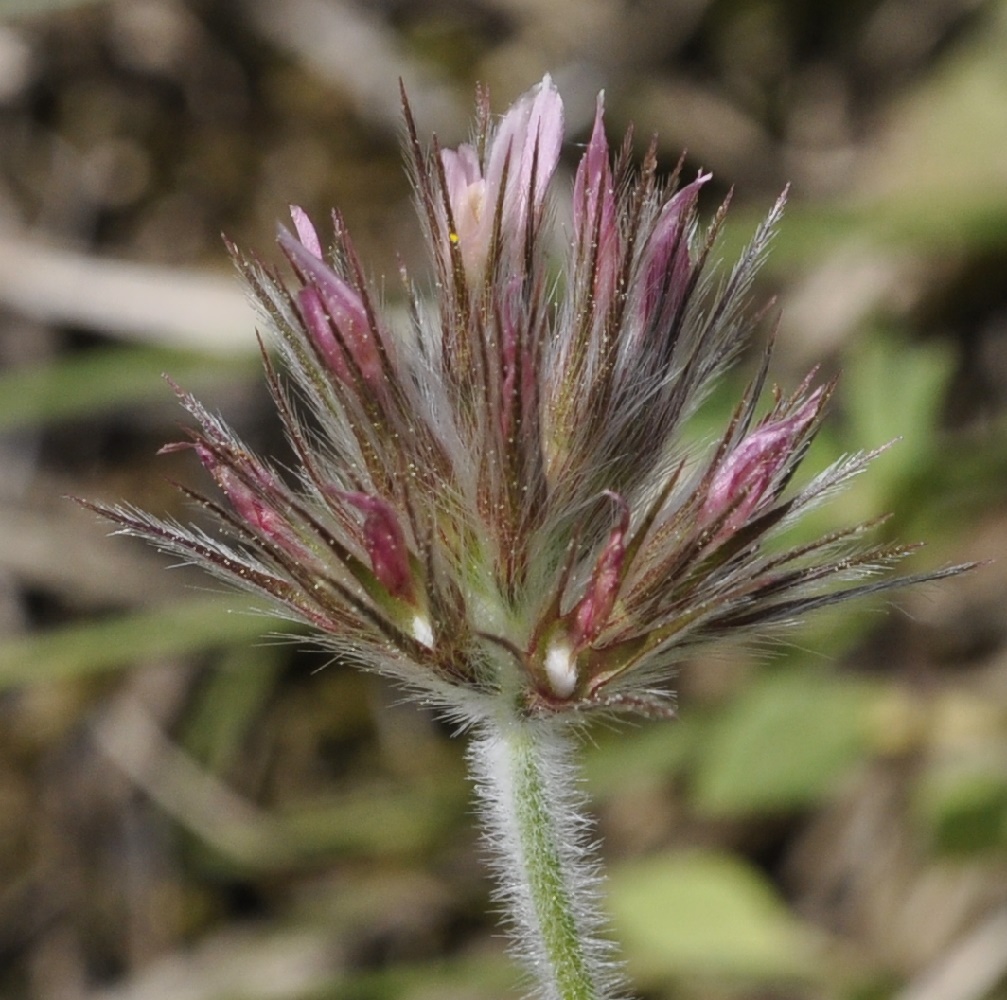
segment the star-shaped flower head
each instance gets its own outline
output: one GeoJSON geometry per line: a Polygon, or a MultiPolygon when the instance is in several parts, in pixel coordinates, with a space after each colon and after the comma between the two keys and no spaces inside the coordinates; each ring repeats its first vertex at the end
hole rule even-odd
{"type": "Polygon", "coordinates": [[[276,602],[281,612],[311,625],[334,651],[370,669],[392,674],[467,720],[490,714],[501,701],[531,716],[619,708],[657,714],[669,711],[672,667],[697,644],[786,623],[825,605],[962,568],[903,579],[880,574],[909,550],[905,546],[863,543],[865,524],[789,549],[769,544],[780,531],[864,469],[872,454],[848,456],[797,490],[789,485],[822,419],[832,385],[815,385],[814,372],[789,396],[776,391],[762,416],[769,352],[718,441],[705,453],[689,450],[682,427],[742,347],[753,327],[749,289],[782,209],[782,198],[733,269],[719,281],[710,277],[709,258],[727,207],[703,230],[697,219],[697,199],[709,175],[660,182],[653,144],[637,172],[631,167],[629,138],[613,158],[606,138],[602,97],[572,185],[571,230],[557,232],[549,206],[563,139],[563,106],[549,76],[494,122],[481,92],[473,141],[453,150],[422,146],[406,102],[407,151],[431,261],[432,280],[416,285],[403,273],[411,308],[409,322],[396,325],[379,304],[339,215],[324,242],[303,210],[292,209],[294,230],[278,233],[290,277],[233,251],[280,353],[280,366],[265,361],[270,390],[296,457],[296,468],[284,474],[251,452],[216,418],[185,392],[179,397],[198,425],[182,447],[191,447],[218,485],[221,499],[195,497],[216,523],[212,532],[158,520],[129,508],[98,508],[121,527],[276,602]]]}

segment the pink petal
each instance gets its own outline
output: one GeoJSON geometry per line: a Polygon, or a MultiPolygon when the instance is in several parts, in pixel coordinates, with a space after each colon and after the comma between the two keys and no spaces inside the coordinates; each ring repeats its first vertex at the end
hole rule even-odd
{"type": "Polygon", "coordinates": [[[765,423],[749,434],[728,454],[716,472],[702,509],[700,518],[702,523],[711,523],[737,503],[724,527],[725,531],[737,531],[761,503],[778,474],[783,470],[794,447],[815,418],[822,404],[823,390],[819,387],[792,416],[765,423]]]}
{"type": "Polygon", "coordinates": [[[250,461],[243,463],[240,471],[220,461],[215,453],[204,444],[196,442],[193,447],[203,465],[210,473],[238,516],[251,530],[301,559],[306,555],[304,548],[298,543],[287,520],[258,491],[247,484],[246,479],[250,479],[260,487],[263,493],[274,493],[278,487],[275,479],[262,468],[250,461]]]}
{"type": "Polygon", "coordinates": [[[290,205],[290,211],[292,220],[301,243],[318,259],[323,259],[321,245],[314,227],[304,210],[298,206],[290,205]]]}
{"type": "MultiPolygon", "coordinates": [[[[313,289],[346,349],[365,381],[373,385],[382,379],[381,358],[373,337],[367,312],[359,295],[326,264],[285,230],[281,229],[278,240],[302,275],[307,287],[313,289]]],[[[309,296],[308,310],[316,327],[308,329],[313,336],[319,334],[321,327],[317,322],[317,303],[309,296]]],[[[347,381],[346,375],[337,371],[343,381],[347,381]]],[[[346,372],[350,374],[350,367],[347,361],[346,372]]]]}
{"type": "Polygon", "coordinates": [[[297,298],[302,320],[311,339],[328,369],[342,382],[347,383],[353,379],[343,353],[332,330],[329,318],[321,299],[315,288],[308,286],[299,290],[297,298]]]}
{"type": "Polygon", "coordinates": [[[403,532],[393,509],[386,501],[374,495],[361,492],[341,492],[339,496],[365,514],[363,528],[364,544],[370,558],[374,574],[392,596],[409,599],[413,592],[413,581],[407,546],[403,532]]]}
{"type": "Polygon", "coordinates": [[[474,148],[467,144],[441,152],[441,161],[454,230],[449,233],[443,218],[445,244],[442,248],[446,253],[448,244],[458,244],[468,279],[479,280],[488,258],[499,204],[502,211],[502,228],[505,242],[517,246],[523,240],[529,218],[540,210],[547,186],[557,166],[563,135],[563,105],[549,75],[516,101],[505,115],[489,140],[484,172],[474,148]],[[501,190],[506,171],[506,187],[501,190]]]}
{"type": "Polygon", "coordinates": [[[607,623],[615,604],[621,583],[625,551],[625,541],[629,526],[629,508],[622,497],[612,492],[607,494],[621,506],[620,524],[611,531],[608,541],[597,560],[585,595],[572,611],[574,648],[579,648],[591,642],[600,633],[607,623]]]}
{"type": "Polygon", "coordinates": [[[441,158],[449,196],[453,208],[456,201],[460,202],[470,186],[482,180],[482,174],[476,150],[470,144],[462,144],[455,150],[446,149],[441,151],[441,158]]]}
{"type": "Polygon", "coordinates": [[[486,198],[486,182],[483,178],[475,149],[469,145],[464,144],[456,150],[442,150],[441,155],[454,231],[448,234],[445,229],[444,238],[459,244],[467,270],[473,278],[485,261],[492,232],[492,205],[487,211],[486,198]]]}
{"type": "Polygon", "coordinates": [[[590,248],[594,258],[595,284],[593,292],[599,308],[604,311],[615,289],[616,279],[620,268],[621,246],[618,229],[616,200],[609,160],[609,148],[604,129],[604,94],[600,93],[597,100],[596,113],[591,137],[577,170],[574,187],[574,232],[578,246],[590,248]]]}
{"type": "Polygon", "coordinates": [[[713,175],[703,174],[690,184],[679,190],[665,205],[656,223],[645,252],[643,306],[646,319],[650,319],[655,309],[660,309],[660,317],[654,317],[660,326],[661,319],[671,319],[685,296],[690,277],[692,264],[689,255],[687,227],[701,188],[713,175]]]}
{"type": "Polygon", "coordinates": [[[542,81],[517,100],[506,114],[493,138],[486,173],[488,199],[494,207],[506,164],[507,174],[503,213],[505,225],[513,232],[522,234],[529,209],[540,207],[547,186],[556,168],[562,143],[564,126],[562,100],[548,73],[542,81]],[[531,192],[531,206],[527,201],[531,192]]]}
{"type": "Polygon", "coordinates": [[[562,100],[550,76],[546,74],[535,93],[530,111],[527,132],[521,156],[519,176],[513,180],[519,190],[527,191],[534,171],[533,201],[536,207],[541,205],[548,184],[557,166],[564,133],[564,117],[562,100]]]}

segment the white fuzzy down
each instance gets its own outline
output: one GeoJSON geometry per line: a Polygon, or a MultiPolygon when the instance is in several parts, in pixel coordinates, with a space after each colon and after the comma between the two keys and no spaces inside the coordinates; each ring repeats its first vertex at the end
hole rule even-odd
{"type": "Polygon", "coordinates": [[[566,641],[553,641],[548,648],[545,657],[545,669],[553,691],[559,698],[567,698],[574,690],[577,678],[575,660],[571,646],[566,641]]]}
{"type": "Polygon", "coordinates": [[[423,615],[418,614],[413,617],[412,628],[413,638],[420,643],[428,648],[432,649],[434,645],[434,635],[430,619],[423,615]]]}

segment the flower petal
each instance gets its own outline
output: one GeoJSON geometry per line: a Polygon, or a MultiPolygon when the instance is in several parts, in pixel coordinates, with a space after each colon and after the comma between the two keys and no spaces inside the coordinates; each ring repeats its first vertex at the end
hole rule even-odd
{"type": "Polygon", "coordinates": [[[364,513],[363,534],[365,547],[371,560],[372,569],[376,577],[392,596],[409,600],[413,595],[413,579],[408,550],[403,532],[392,506],[378,496],[362,492],[339,492],[341,498],[364,513]]]}
{"type": "Polygon", "coordinates": [[[604,548],[598,557],[585,595],[571,612],[573,639],[576,648],[580,648],[589,643],[600,633],[607,623],[614,607],[622,580],[626,538],[629,528],[630,512],[625,500],[617,494],[609,493],[609,497],[620,505],[620,522],[611,532],[604,548]]]}
{"type": "Polygon", "coordinates": [[[321,260],[323,256],[320,242],[313,224],[303,209],[295,205],[290,205],[291,217],[300,241],[314,256],[321,260]]]}
{"type": "Polygon", "coordinates": [[[604,313],[614,292],[621,261],[617,208],[612,173],[609,164],[609,148],[604,129],[604,101],[602,92],[598,97],[592,135],[577,170],[574,187],[573,213],[575,240],[579,246],[588,246],[593,263],[594,283],[592,290],[599,312],[604,313]]]}
{"type": "Polygon", "coordinates": [[[371,329],[369,317],[359,294],[306,246],[297,240],[286,230],[281,228],[278,241],[300,273],[307,289],[315,293],[300,301],[304,322],[324,357],[332,355],[324,329],[324,316],[331,320],[332,328],[329,332],[337,335],[346,366],[335,365],[337,376],[344,382],[348,381],[346,376],[355,367],[365,382],[373,386],[381,382],[382,376],[381,357],[371,329]]]}
{"type": "Polygon", "coordinates": [[[724,527],[725,531],[734,532],[743,525],[762,502],[772,484],[791,457],[797,443],[816,417],[824,399],[824,391],[820,386],[792,415],[765,423],[744,438],[722,461],[714,477],[700,514],[701,523],[709,524],[734,507],[724,527]]]}

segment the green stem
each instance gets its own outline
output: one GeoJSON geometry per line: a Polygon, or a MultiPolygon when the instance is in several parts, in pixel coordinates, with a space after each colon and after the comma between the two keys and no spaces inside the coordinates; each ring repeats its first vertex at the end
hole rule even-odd
{"type": "Polygon", "coordinates": [[[508,718],[483,725],[473,740],[470,758],[486,823],[487,840],[493,851],[493,865],[499,880],[499,898],[506,904],[515,949],[539,983],[538,996],[552,1000],[605,1000],[614,994],[618,980],[617,969],[608,956],[612,947],[598,936],[601,923],[597,905],[599,873],[589,855],[584,795],[579,790],[569,734],[559,722],[508,718]]]}

